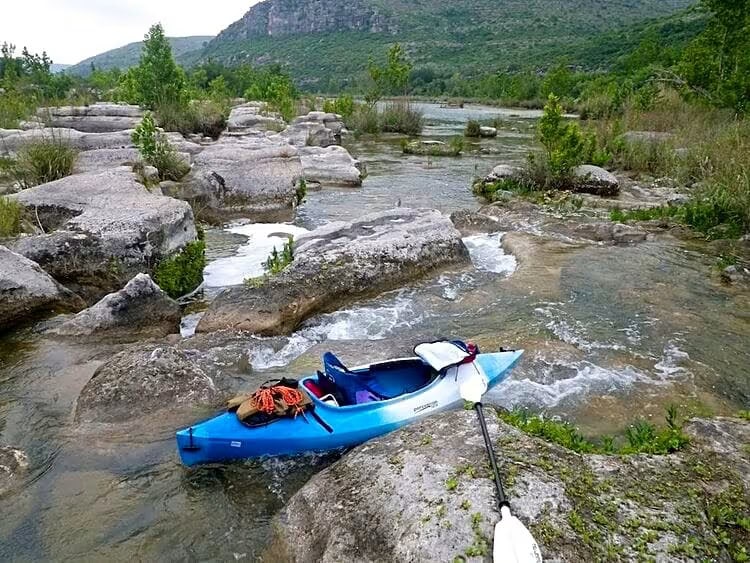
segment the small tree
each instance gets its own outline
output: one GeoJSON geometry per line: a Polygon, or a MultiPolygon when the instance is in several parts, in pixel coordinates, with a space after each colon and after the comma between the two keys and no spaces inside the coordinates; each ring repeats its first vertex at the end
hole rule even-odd
{"type": "Polygon", "coordinates": [[[181,103],[185,82],[184,72],[179,68],[174,60],[170,43],[166,37],[161,24],[154,24],[145,36],[143,48],[139,64],[127,73],[125,83],[126,91],[135,97],[134,101],[152,109],[162,104],[181,103]]]}
{"type": "Polygon", "coordinates": [[[157,168],[159,172],[160,179],[178,181],[189,171],[190,166],[181,159],[166,137],[157,127],[152,115],[148,112],[132,134],[132,140],[138,149],[145,162],[157,168]]]}
{"type": "Polygon", "coordinates": [[[538,137],[544,147],[551,175],[555,178],[561,178],[569,175],[572,168],[583,163],[586,157],[587,147],[586,139],[577,123],[569,121],[565,118],[563,109],[557,96],[550,94],[548,101],[544,108],[544,112],[538,123],[538,137]]]}

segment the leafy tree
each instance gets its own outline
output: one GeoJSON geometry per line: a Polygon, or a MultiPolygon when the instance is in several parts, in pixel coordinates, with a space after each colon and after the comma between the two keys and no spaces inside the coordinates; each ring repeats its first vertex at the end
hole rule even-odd
{"type": "Polygon", "coordinates": [[[569,121],[565,118],[563,108],[558,97],[551,93],[544,108],[544,112],[538,123],[538,137],[544,147],[550,172],[553,178],[562,178],[568,175],[572,168],[584,162],[587,149],[586,139],[577,123],[569,121]]]}
{"type": "Polygon", "coordinates": [[[387,61],[385,66],[378,65],[371,57],[368,66],[368,73],[370,80],[370,85],[364,97],[367,104],[373,106],[387,93],[406,95],[412,66],[411,62],[407,61],[406,55],[401,45],[397,43],[390,48],[387,54],[387,61]]]}
{"type": "Polygon", "coordinates": [[[183,93],[185,86],[185,77],[184,73],[174,60],[171,47],[165,35],[161,24],[154,24],[145,36],[143,50],[138,67],[133,68],[126,74],[123,85],[126,95],[130,96],[132,101],[153,109],[162,104],[178,104],[183,102],[183,93]]]}

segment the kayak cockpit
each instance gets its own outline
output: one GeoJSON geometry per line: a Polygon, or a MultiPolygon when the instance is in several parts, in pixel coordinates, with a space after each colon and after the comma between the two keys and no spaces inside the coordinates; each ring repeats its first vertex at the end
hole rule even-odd
{"type": "Polygon", "coordinates": [[[376,363],[361,368],[349,369],[333,354],[328,351],[323,358],[323,371],[318,371],[317,376],[307,378],[302,382],[307,391],[314,397],[330,405],[339,406],[352,406],[381,401],[386,401],[416,392],[428,386],[438,377],[438,372],[419,358],[405,358],[376,363]]]}

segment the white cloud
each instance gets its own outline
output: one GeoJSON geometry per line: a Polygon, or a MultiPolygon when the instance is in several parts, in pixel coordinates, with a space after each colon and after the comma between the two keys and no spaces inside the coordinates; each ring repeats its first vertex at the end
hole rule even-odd
{"type": "Polygon", "coordinates": [[[0,12],[0,43],[7,41],[16,45],[19,51],[25,45],[33,52],[46,51],[55,62],[71,64],[100,53],[141,39],[153,23],[161,22],[168,36],[215,35],[242,16],[257,0],[2,0],[3,6],[0,12]]]}

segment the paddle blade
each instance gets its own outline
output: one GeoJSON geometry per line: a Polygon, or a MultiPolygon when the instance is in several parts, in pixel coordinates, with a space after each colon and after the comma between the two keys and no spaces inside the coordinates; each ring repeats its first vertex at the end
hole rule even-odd
{"type": "Polygon", "coordinates": [[[507,506],[503,506],[501,510],[502,518],[495,528],[493,548],[493,562],[498,563],[543,563],[541,551],[531,534],[521,521],[514,517],[507,506]]]}
{"type": "Polygon", "coordinates": [[[472,403],[481,403],[482,397],[488,388],[488,382],[486,376],[478,369],[474,369],[474,366],[467,365],[463,371],[459,376],[459,390],[461,398],[472,403]]]}

